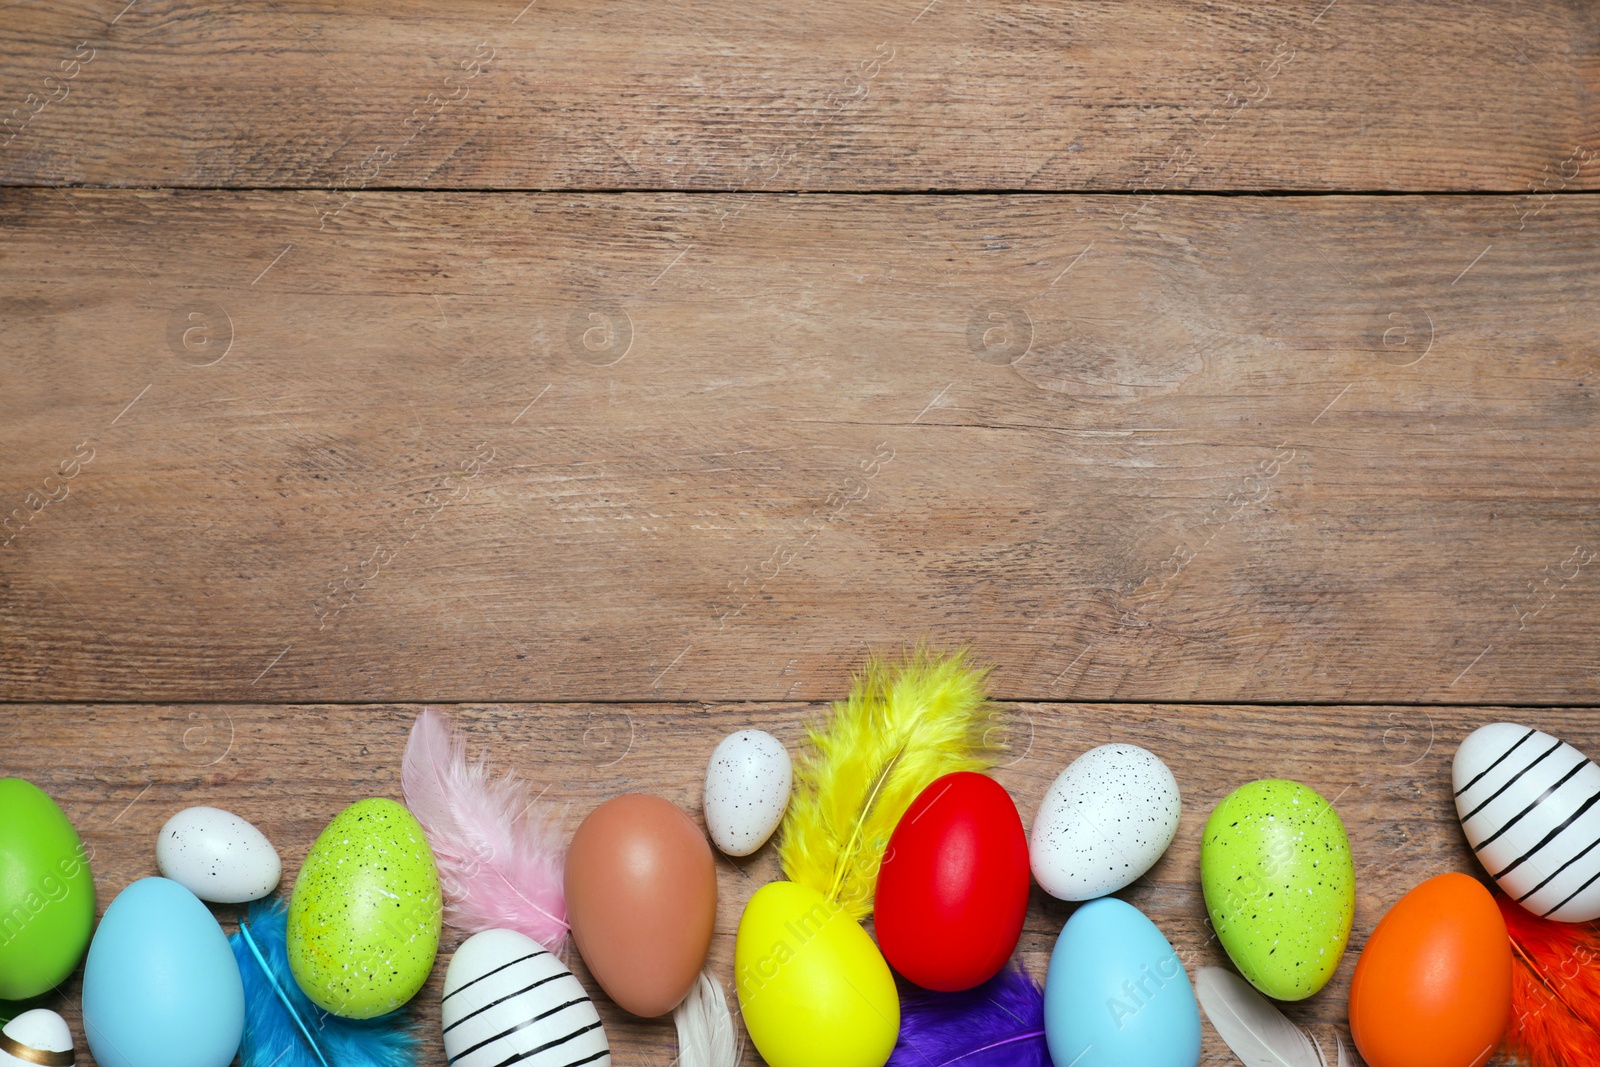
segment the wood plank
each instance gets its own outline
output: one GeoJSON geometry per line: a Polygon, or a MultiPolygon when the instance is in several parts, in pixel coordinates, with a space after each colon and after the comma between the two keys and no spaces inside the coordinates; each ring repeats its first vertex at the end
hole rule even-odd
{"type": "Polygon", "coordinates": [[[805,700],[838,688],[865,648],[916,639],[975,644],[1009,699],[1584,703],[1600,694],[1590,593],[1597,574],[1594,313],[1600,305],[1600,205],[1570,197],[1535,213],[1507,198],[1161,198],[1134,216],[1123,197],[773,197],[366,194],[319,230],[317,194],[11,191],[0,197],[0,310],[13,356],[0,402],[0,700],[805,700]]]}
{"type": "MultiPolygon", "coordinates": [[[[1300,779],[1334,802],[1351,840],[1357,868],[1357,907],[1351,947],[1328,989],[1286,1011],[1325,1039],[1336,1026],[1343,1035],[1349,983],[1357,952],[1380,917],[1410,886],[1447,869],[1479,874],[1455,822],[1448,767],[1458,740],[1483,723],[1508,719],[1545,729],[1592,753],[1600,748],[1598,710],[1338,706],[1312,714],[1297,707],[1025,704],[1011,708],[1007,733],[1011,760],[996,772],[1029,825],[1048,784],[1071,759],[1094,745],[1116,741],[1141,744],[1167,760],[1179,782],[1185,804],[1178,839],[1155,868],[1121,895],[1154,918],[1190,969],[1227,960],[1208,928],[1197,874],[1200,831],[1211,808],[1232,789],[1260,776],[1300,779]]],[[[409,706],[98,706],[13,707],[3,773],[27,776],[60,801],[91,848],[100,912],[125,884],[155,872],[154,839],[159,828],[176,810],[199,803],[223,807],[252,820],[271,837],[283,857],[285,893],[317,832],[344,805],[371,794],[400,798],[398,775],[405,737],[417,709],[409,706]]],[[[719,737],[743,727],[767,728],[798,752],[804,719],[824,711],[824,705],[652,705],[475,706],[452,709],[471,746],[571,807],[572,827],[601,800],[626,791],[658,792],[699,818],[705,762],[719,737]]],[[[732,940],[745,900],[780,871],[770,845],[746,861],[719,860],[719,912],[712,954],[713,971],[731,988],[732,940]]],[[[675,1052],[670,1021],[633,1019],[608,1002],[576,960],[575,968],[598,1001],[618,1064],[666,1062],[675,1052]]],[[[1019,955],[1041,979],[1056,936],[1072,908],[1034,889],[1019,955]]],[[[435,1060],[442,961],[413,1008],[435,1060]]],[[[1207,1026],[1204,1064],[1218,1067],[1235,1062],[1207,1026]]],[[[75,976],[59,1001],[81,1040],[75,976]]],[[[231,927],[238,909],[219,905],[218,918],[231,927]]],[[[442,952],[452,951],[460,937],[447,930],[442,952]]]]}
{"type": "Polygon", "coordinates": [[[176,0],[15,3],[0,11],[1,183],[324,188],[331,198],[364,187],[768,190],[1087,189],[1540,190],[1600,188],[1600,12],[1586,0],[1434,0],[1398,6],[1378,0],[1290,0],[1244,5],[1208,0],[981,5],[923,0],[724,3],[684,0],[665,5],[464,0],[454,4],[267,1],[202,10],[176,0]]]}

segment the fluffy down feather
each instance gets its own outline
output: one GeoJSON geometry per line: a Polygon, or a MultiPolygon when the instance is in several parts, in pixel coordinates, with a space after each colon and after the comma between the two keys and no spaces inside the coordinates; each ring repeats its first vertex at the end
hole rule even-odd
{"type": "Polygon", "coordinates": [[[678,1067],[737,1067],[742,1060],[743,1043],[733,1022],[720,981],[707,969],[701,973],[694,986],[673,1012],[679,1045],[678,1067]]]}
{"type": "Polygon", "coordinates": [[[320,1009],[301,991],[290,972],[286,947],[286,906],[281,900],[270,899],[253,902],[244,923],[276,980],[276,989],[240,932],[228,938],[240,970],[245,997],[245,1027],[239,1054],[240,1067],[414,1067],[417,1041],[403,1010],[363,1021],[338,1017],[320,1009]],[[302,1023],[316,1044],[315,1050],[300,1030],[302,1023]],[[284,1003],[285,997],[299,1018],[299,1024],[284,1003]]]}
{"type": "Polygon", "coordinates": [[[1512,1014],[1505,1045],[1522,1060],[1536,1067],[1592,1067],[1600,1062],[1600,923],[1564,923],[1537,917],[1503,895],[1495,893],[1513,945],[1512,1014]]]}
{"type": "Polygon", "coordinates": [[[883,852],[897,823],[917,795],[939,776],[958,771],[982,771],[992,764],[993,747],[988,733],[997,709],[986,699],[986,669],[973,669],[964,650],[946,656],[921,647],[898,663],[874,655],[856,678],[848,698],[834,704],[829,722],[809,730],[810,749],[795,769],[795,791],[783,822],[779,855],[787,877],[816,890],[857,921],[870,914],[883,852]]]}
{"type": "Polygon", "coordinates": [[[529,796],[526,784],[510,775],[492,781],[483,760],[468,764],[462,742],[453,735],[444,716],[434,709],[423,709],[413,726],[403,759],[402,781],[406,804],[424,828],[437,862],[446,906],[444,920],[467,934],[502,928],[520,932],[560,956],[567,928],[563,876],[565,849],[561,810],[529,796]]]}
{"type": "Polygon", "coordinates": [[[903,983],[900,1037],[886,1067],[1051,1067],[1052,1063],[1045,1038],[1043,992],[1024,969],[1014,964],[974,989],[952,993],[931,992],[903,983]]]}

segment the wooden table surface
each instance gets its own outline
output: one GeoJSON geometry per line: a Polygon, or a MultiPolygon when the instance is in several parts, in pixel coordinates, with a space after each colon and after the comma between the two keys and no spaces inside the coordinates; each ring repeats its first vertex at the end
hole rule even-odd
{"type": "MultiPolygon", "coordinates": [[[[399,752],[419,706],[448,704],[473,743],[583,813],[620,791],[657,791],[699,816],[705,759],[723,733],[756,724],[794,745],[873,647],[971,644],[1009,707],[1011,761],[998,772],[1029,822],[1054,773],[1093,744],[1130,740],[1168,760],[1185,794],[1178,842],[1124,897],[1154,916],[1191,967],[1224,959],[1207,930],[1197,871],[1199,826],[1217,799],[1256,776],[1297,777],[1335,800],[1356,849],[1356,948],[1402,892],[1432,873],[1475,870],[1452,814],[1449,757],[1475,725],[1512,718],[1600,753],[1600,503],[1600,8],[1588,0],[973,3],[967,0],[618,4],[256,1],[205,8],[164,0],[24,3],[0,6],[0,766],[55,795],[93,848],[99,906],[154,867],[155,830],[182,806],[226,806],[265,829],[293,874],[321,826],[356,798],[398,795],[399,752]]],[[[731,991],[732,938],[744,900],[779,870],[771,851],[723,864],[714,964],[731,991]]],[[[676,1053],[670,1020],[634,1020],[599,997],[618,1065],[668,1064],[676,1053]]],[[[1036,892],[1019,954],[1039,975],[1069,907],[1036,892]]],[[[1324,1036],[1343,1028],[1353,950],[1328,990],[1288,1012],[1324,1036]]],[[[414,1008],[436,1063],[440,966],[414,1008]]],[[[53,1001],[81,1033],[75,978],[53,1001]]],[[[1235,1062],[1207,1027],[1205,1064],[1235,1062]]]]}

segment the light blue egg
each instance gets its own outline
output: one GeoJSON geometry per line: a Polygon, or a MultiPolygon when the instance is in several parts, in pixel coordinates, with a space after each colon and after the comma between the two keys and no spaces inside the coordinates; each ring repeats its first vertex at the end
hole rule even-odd
{"type": "Polygon", "coordinates": [[[1080,906],[1064,927],[1051,956],[1045,986],[1045,1021],[1047,1041],[1053,1062],[1078,1067],[1197,1067],[1201,1052],[1201,1029],[1197,1002],[1188,976],[1176,952],[1154,923],[1136,908],[1116,898],[1101,898],[1080,906]]]}
{"type": "Polygon", "coordinates": [[[88,1044],[99,1067],[227,1067],[237,1052],[243,1031],[244,1003],[242,984],[236,961],[221,929],[206,905],[178,882],[152,876],[132,883],[112,901],[93,936],[84,969],[82,1007],[88,1044]]]}

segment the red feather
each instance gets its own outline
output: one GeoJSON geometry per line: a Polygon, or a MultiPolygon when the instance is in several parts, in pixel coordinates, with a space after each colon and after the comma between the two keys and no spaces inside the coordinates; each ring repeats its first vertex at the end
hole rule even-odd
{"type": "Polygon", "coordinates": [[[1513,948],[1512,1015],[1505,1039],[1510,1050],[1533,1067],[1592,1067],[1600,1062],[1600,923],[1564,923],[1537,917],[1503,895],[1495,893],[1513,948]]]}

